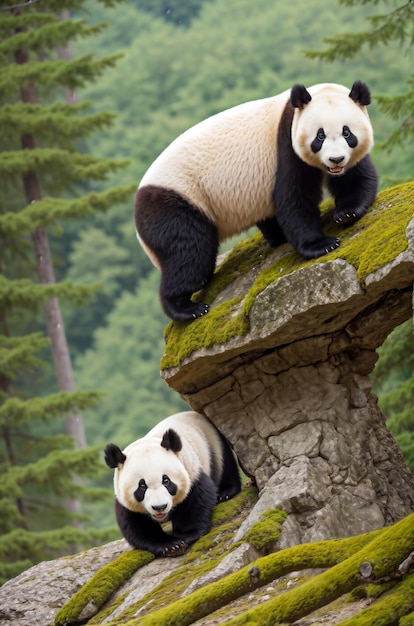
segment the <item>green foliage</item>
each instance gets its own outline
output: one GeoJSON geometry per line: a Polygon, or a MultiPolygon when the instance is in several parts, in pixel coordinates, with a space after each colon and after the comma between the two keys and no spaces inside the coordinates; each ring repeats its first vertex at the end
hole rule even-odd
{"type": "Polygon", "coordinates": [[[175,25],[182,26],[188,26],[196,16],[197,17],[204,3],[210,0],[138,0],[137,4],[139,8],[158,17],[162,17],[165,21],[174,23],[175,25]]]}
{"type": "Polygon", "coordinates": [[[105,390],[108,395],[105,400],[96,410],[88,412],[85,416],[85,423],[89,439],[103,446],[112,439],[122,448],[133,440],[142,436],[156,423],[171,413],[189,408],[159,377],[159,357],[165,349],[162,330],[167,320],[161,309],[157,298],[153,298],[152,294],[156,291],[159,278],[158,272],[154,271],[141,281],[135,294],[124,292],[107,318],[107,325],[95,332],[94,339],[94,346],[76,359],[76,366],[79,381],[84,389],[93,385],[105,390]]]}
{"type": "MultiPolygon", "coordinates": [[[[74,89],[96,79],[105,69],[114,65],[115,55],[95,61],[90,54],[74,60],[59,59],[55,48],[76,38],[98,33],[102,27],[88,27],[81,21],[62,20],[57,12],[63,8],[55,2],[45,2],[0,13],[1,104],[0,113],[0,305],[0,473],[1,532],[0,549],[0,582],[38,561],[113,537],[114,529],[86,530],[80,526],[87,520],[79,505],[82,499],[93,501],[108,497],[108,491],[90,487],[85,480],[98,477],[103,468],[97,448],[75,449],[72,433],[64,434],[63,418],[69,414],[95,406],[102,394],[95,391],[55,391],[55,384],[44,388],[46,365],[43,357],[50,348],[38,321],[43,306],[53,299],[60,298],[75,304],[85,303],[95,291],[91,285],[79,286],[68,280],[55,283],[52,266],[48,265],[49,279],[40,285],[34,272],[33,235],[52,227],[55,236],[61,229],[61,220],[88,216],[126,198],[131,189],[118,187],[110,191],[93,189],[93,181],[102,181],[125,165],[126,161],[112,158],[104,159],[82,152],[80,143],[91,137],[94,132],[108,129],[114,116],[104,112],[87,114],[87,104],[73,105],[50,102],[54,97],[64,98],[60,88],[74,89]],[[82,198],[74,198],[73,189],[87,184],[91,187],[82,198]]],[[[67,2],[64,8],[81,7],[83,1],[67,2]]],[[[39,256],[39,263],[46,263],[45,257],[39,256]]]]}
{"type": "MultiPolygon", "coordinates": [[[[306,52],[309,58],[326,60],[331,62],[337,59],[354,59],[364,47],[375,49],[379,46],[389,46],[395,43],[404,50],[408,57],[412,57],[412,48],[414,41],[414,3],[409,1],[396,6],[396,2],[386,0],[383,4],[390,5],[390,10],[385,13],[367,15],[366,19],[369,23],[369,29],[343,33],[323,39],[328,47],[323,52],[311,51],[306,52]]],[[[400,120],[399,126],[392,131],[388,139],[384,144],[388,149],[394,148],[405,142],[409,142],[414,136],[414,73],[406,78],[409,88],[407,92],[397,95],[389,95],[388,90],[382,95],[377,98],[380,109],[396,120],[400,120]]],[[[359,0],[339,0],[339,3],[348,6],[353,6],[371,4],[377,5],[379,1],[359,0]]]]}
{"type": "Polygon", "coordinates": [[[379,404],[384,414],[388,417],[387,424],[394,437],[399,445],[410,468],[414,473],[414,414],[412,408],[414,404],[414,344],[413,321],[409,320],[394,330],[385,341],[383,345],[378,351],[380,358],[372,374],[373,389],[379,397],[379,404]]]}

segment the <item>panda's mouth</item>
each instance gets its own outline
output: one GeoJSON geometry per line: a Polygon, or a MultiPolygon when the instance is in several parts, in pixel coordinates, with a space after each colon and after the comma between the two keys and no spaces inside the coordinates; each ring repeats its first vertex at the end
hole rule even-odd
{"type": "Polygon", "coordinates": [[[168,520],[169,513],[163,512],[161,513],[155,513],[151,515],[152,518],[159,523],[161,523],[168,520]]]}
{"type": "Polygon", "coordinates": [[[339,175],[343,173],[345,168],[342,166],[328,167],[327,165],[327,169],[330,175],[339,175]]]}

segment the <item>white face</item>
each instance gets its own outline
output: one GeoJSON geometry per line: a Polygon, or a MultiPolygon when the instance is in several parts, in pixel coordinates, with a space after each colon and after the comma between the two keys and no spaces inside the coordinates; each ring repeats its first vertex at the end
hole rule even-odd
{"type": "Polygon", "coordinates": [[[154,520],[160,523],[166,521],[172,508],[184,500],[190,489],[190,479],[183,465],[174,452],[165,449],[158,443],[143,443],[135,449],[128,452],[126,462],[120,467],[115,470],[114,478],[115,494],[119,502],[129,510],[136,512],[149,514],[154,520]]]}
{"type": "Polygon", "coordinates": [[[373,143],[373,131],[365,107],[353,101],[347,93],[338,92],[331,88],[327,87],[312,95],[312,100],[302,109],[295,109],[294,117],[292,125],[292,144],[295,151],[301,159],[310,165],[319,168],[329,175],[336,176],[343,174],[365,156],[371,150],[373,143]]]}

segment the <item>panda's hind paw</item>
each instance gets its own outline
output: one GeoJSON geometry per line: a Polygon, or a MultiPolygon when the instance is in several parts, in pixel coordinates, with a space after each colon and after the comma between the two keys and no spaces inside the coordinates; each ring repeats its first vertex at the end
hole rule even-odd
{"type": "Polygon", "coordinates": [[[339,247],[340,243],[339,238],[334,237],[320,236],[314,240],[305,244],[298,246],[297,251],[303,258],[308,259],[317,258],[324,255],[329,253],[339,247]]]}
{"type": "Polygon", "coordinates": [[[203,316],[209,311],[209,305],[202,302],[192,302],[188,296],[170,298],[166,298],[165,295],[162,299],[163,306],[165,313],[175,321],[190,321],[203,316]]]}
{"type": "Polygon", "coordinates": [[[204,303],[198,303],[199,305],[196,310],[195,309],[192,313],[193,320],[199,317],[201,317],[208,313],[209,309],[209,305],[204,303]]]}
{"type": "Polygon", "coordinates": [[[217,504],[224,502],[227,502],[225,501],[229,500],[229,496],[227,495],[218,495],[217,500],[217,504]]]}

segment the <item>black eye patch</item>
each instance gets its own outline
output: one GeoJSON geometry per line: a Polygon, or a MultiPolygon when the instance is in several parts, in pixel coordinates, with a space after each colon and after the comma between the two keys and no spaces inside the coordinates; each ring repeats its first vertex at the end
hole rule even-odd
{"type": "Polygon", "coordinates": [[[139,502],[142,502],[145,496],[145,494],[147,489],[147,485],[144,479],[140,479],[140,480],[138,484],[138,488],[135,490],[134,495],[135,499],[139,502]]]}
{"type": "Polygon", "coordinates": [[[347,125],[343,126],[343,130],[342,135],[348,144],[351,148],[355,148],[356,147],[358,143],[358,139],[357,138],[352,132],[349,128],[347,125]]]}
{"type": "Polygon", "coordinates": [[[162,478],[162,482],[164,486],[167,490],[172,496],[176,495],[177,491],[177,485],[172,481],[170,479],[167,475],[164,474],[162,478]]]}
{"type": "Polygon", "coordinates": [[[311,149],[313,153],[316,153],[320,151],[326,137],[325,133],[323,129],[324,128],[319,128],[314,139],[311,144],[311,149]]]}

